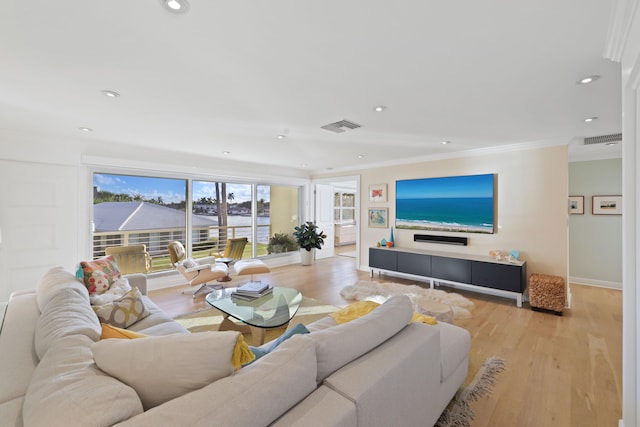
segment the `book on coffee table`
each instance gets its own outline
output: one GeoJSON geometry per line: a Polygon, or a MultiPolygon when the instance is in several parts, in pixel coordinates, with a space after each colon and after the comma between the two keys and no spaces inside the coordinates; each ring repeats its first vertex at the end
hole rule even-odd
{"type": "Polygon", "coordinates": [[[273,290],[273,285],[264,284],[257,282],[251,282],[238,288],[233,292],[231,294],[232,297],[242,297],[245,299],[258,298],[265,295],[270,294],[273,290]]]}
{"type": "Polygon", "coordinates": [[[253,281],[242,285],[238,287],[236,291],[239,292],[244,292],[248,293],[252,292],[255,293],[259,293],[263,291],[269,287],[269,285],[265,283],[259,282],[253,282],[253,281]]]}

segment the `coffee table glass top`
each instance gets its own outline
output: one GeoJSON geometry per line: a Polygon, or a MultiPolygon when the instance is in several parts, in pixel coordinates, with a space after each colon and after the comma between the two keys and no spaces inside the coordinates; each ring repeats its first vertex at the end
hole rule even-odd
{"type": "Polygon", "coordinates": [[[278,287],[274,287],[272,293],[254,300],[248,301],[232,298],[231,295],[237,288],[224,288],[219,290],[215,290],[206,296],[206,302],[226,314],[251,326],[262,328],[273,328],[282,326],[287,324],[296,313],[302,300],[302,296],[299,291],[291,288],[278,287]]]}

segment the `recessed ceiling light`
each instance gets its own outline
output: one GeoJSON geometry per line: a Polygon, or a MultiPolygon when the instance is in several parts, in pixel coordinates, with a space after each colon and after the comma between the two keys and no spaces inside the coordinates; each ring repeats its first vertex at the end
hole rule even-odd
{"type": "Polygon", "coordinates": [[[222,154],[224,155],[228,155],[232,153],[229,151],[223,151],[222,154]]]}
{"type": "Polygon", "coordinates": [[[379,112],[383,112],[388,107],[382,105],[374,107],[374,111],[379,112]]]}
{"type": "Polygon", "coordinates": [[[307,168],[308,166],[308,164],[306,163],[302,163],[299,165],[303,168],[307,168]]]}
{"type": "Polygon", "coordinates": [[[85,132],[92,132],[93,130],[93,129],[86,127],[82,127],[78,128],[80,131],[85,132]]]}
{"type": "Polygon", "coordinates": [[[110,98],[115,98],[120,96],[121,95],[117,92],[110,90],[102,90],[102,94],[110,98]]]}
{"type": "Polygon", "coordinates": [[[187,0],[161,0],[165,8],[170,12],[178,14],[182,14],[187,12],[189,8],[189,4],[187,0]]]}
{"type": "Polygon", "coordinates": [[[607,146],[611,146],[616,145],[619,143],[617,142],[608,142],[604,144],[607,146]]]}
{"type": "Polygon", "coordinates": [[[276,136],[276,138],[281,140],[286,138],[286,135],[280,134],[276,136]]]}
{"type": "Polygon", "coordinates": [[[361,154],[356,156],[358,157],[356,158],[360,159],[363,159],[365,156],[361,154]]]}
{"type": "Polygon", "coordinates": [[[599,79],[601,77],[598,75],[592,75],[583,78],[577,82],[575,83],[580,85],[584,84],[587,84],[592,83],[599,79]]]}
{"type": "Polygon", "coordinates": [[[585,118],[584,121],[585,122],[587,123],[592,122],[598,119],[598,117],[587,117],[589,118],[585,118]]]}
{"type": "Polygon", "coordinates": [[[440,142],[442,143],[441,144],[443,145],[447,145],[451,143],[451,141],[445,140],[440,142]]]}

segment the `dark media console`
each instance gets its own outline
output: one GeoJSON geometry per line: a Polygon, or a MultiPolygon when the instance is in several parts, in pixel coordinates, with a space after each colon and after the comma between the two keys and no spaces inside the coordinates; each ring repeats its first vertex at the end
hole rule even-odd
{"type": "Polygon", "coordinates": [[[489,257],[414,249],[395,248],[377,248],[371,247],[369,251],[369,263],[372,278],[375,270],[388,272],[416,276],[428,279],[432,289],[435,282],[456,284],[482,288],[493,291],[497,295],[515,297],[518,307],[522,307],[522,298],[526,288],[526,262],[511,263],[504,261],[499,261],[489,257]]]}

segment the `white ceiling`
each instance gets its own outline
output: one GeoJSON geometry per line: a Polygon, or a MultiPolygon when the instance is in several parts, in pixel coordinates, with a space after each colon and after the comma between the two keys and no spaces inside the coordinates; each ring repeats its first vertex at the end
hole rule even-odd
{"type": "MultiPolygon", "coordinates": [[[[598,0],[477,1],[287,0],[190,0],[190,12],[181,16],[167,12],[160,0],[60,0],[4,0],[0,16],[0,128],[41,133],[64,138],[85,138],[88,144],[118,143],[303,169],[313,172],[346,169],[446,155],[452,152],[520,143],[569,143],[572,155],[582,153],[576,138],[621,132],[620,68],[603,57],[610,15],[615,2],[598,0]],[[363,127],[338,134],[319,128],[345,118],[363,127]],[[592,85],[575,85],[581,77],[595,73],[603,76],[592,85]],[[122,94],[114,100],[100,94],[105,88],[122,94]],[[582,118],[593,116],[600,118],[589,125],[582,118]],[[381,114],[373,110],[375,105],[388,106],[381,114]],[[80,132],[79,127],[93,128],[91,133],[80,132]]],[[[605,157],[620,151],[619,146],[590,148],[605,157]]]]}

